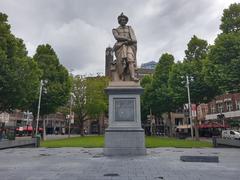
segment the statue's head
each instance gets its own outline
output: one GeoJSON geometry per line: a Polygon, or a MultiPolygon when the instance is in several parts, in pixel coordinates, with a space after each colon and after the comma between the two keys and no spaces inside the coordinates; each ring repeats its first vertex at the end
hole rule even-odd
{"type": "Polygon", "coordinates": [[[118,22],[121,26],[125,26],[126,25],[128,21],[128,17],[122,13],[118,16],[118,22]]]}

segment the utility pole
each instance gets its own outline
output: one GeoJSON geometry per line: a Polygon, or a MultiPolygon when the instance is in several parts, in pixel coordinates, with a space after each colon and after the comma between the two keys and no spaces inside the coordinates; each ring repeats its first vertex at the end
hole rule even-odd
{"type": "Polygon", "coordinates": [[[152,112],[150,107],[150,127],[151,137],[153,135],[153,131],[152,122],[152,112]]]}
{"type": "Polygon", "coordinates": [[[68,138],[70,138],[70,130],[71,126],[72,114],[72,110],[73,98],[74,94],[72,92],[70,95],[70,110],[69,114],[70,112],[69,118],[69,122],[68,127],[69,125],[68,130],[68,138]]]}
{"type": "Polygon", "coordinates": [[[43,80],[41,80],[40,83],[39,97],[38,106],[37,116],[36,129],[35,136],[37,136],[38,132],[39,117],[40,111],[41,98],[42,92],[43,80]]]}
{"type": "Polygon", "coordinates": [[[189,112],[189,116],[191,128],[191,136],[193,140],[193,129],[192,116],[192,112],[191,103],[190,94],[189,81],[189,77],[187,74],[186,79],[187,80],[186,84],[188,95],[188,100],[189,112]]]}

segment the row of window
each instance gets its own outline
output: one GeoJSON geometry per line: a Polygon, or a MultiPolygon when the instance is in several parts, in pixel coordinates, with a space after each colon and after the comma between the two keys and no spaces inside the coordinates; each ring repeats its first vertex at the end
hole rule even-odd
{"type": "MultiPolygon", "coordinates": [[[[226,101],[228,102],[221,103],[217,103],[216,106],[213,104],[211,106],[211,113],[220,113],[226,111],[233,111],[233,105],[232,101],[226,101]]],[[[240,110],[240,100],[236,100],[238,101],[235,101],[236,106],[236,110],[240,110]]]]}

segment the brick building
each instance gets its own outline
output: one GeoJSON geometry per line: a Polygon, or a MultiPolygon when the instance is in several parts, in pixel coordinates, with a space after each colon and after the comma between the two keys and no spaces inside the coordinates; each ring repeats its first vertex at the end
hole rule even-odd
{"type": "Polygon", "coordinates": [[[236,125],[239,124],[240,124],[240,93],[234,93],[232,94],[225,94],[220,96],[214,97],[216,98],[212,101],[208,103],[208,108],[209,110],[207,115],[206,116],[206,121],[212,121],[221,123],[224,125],[226,124],[232,126],[234,121],[236,125]]]}

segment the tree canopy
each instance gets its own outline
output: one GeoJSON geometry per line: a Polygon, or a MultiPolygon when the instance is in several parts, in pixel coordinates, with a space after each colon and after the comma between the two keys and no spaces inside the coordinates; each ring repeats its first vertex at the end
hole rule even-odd
{"type": "MultiPolygon", "coordinates": [[[[65,104],[68,100],[70,95],[71,86],[71,82],[70,77],[67,70],[64,66],[59,63],[59,60],[55,52],[52,47],[48,44],[44,45],[39,45],[37,48],[36,53],[33,58],[34,58],[34,60],[42,71],[41,79],[44,82],[43,87],[41,103],[41,109],[40,114],[43,115],[52,113],[56,112],[57,108],[65,104]]],[[[38,98],[36,98],[36,99],[32,106],[32,110],[33,114],[36,114],[37,106],[38,102],[38,98]]]]}
{"type": "Polygon", "coordinates": [[[216,37],[214,45],[210,49],[207,65],[208,65],[204,71],[210,75],[208,78],[208,83],[214,84],[218,89],[219,94],[227,92],[240,92],[240,78],[239,74],[240,54],[240,3],[235,3],[230,5],[228,9],[225,9],[223,14],[222,21],[220,28],[223,32],[216,37]]]}
{"type": "Polygon", "coordinates": [[[105,87],[107,87],[108,82],[108,78],[104,77],[85,77],[78,75],[74,77],[73,82],[73,89],[72,91],[74,95],[74,103],[73,110],[77,117],[76,121],[79,126],[82,136],[83,134],[83,122],[89,119],[92,118],[98,119],[99,116],[107,111],[107,105],[108,103],[106,95],[104,91],[105,87]]]}
{"type": "Polygon", "coordinates": [[[224,9],[222,18],[221,19],[222,24],[221,22],[220,28],[223,32],[224,33],[239,32],[240,30],[240,3],[234,3],[229,6],[229,8],[225,9],[224,9]]]}
{"type": "Polygon", "coordinates": [[[191,39],[187,45],[187,50],[185,50],[185,56],[184,60],[189,61],[198,60],[202,60],[206,58],[208,51],[208,44],[206,40],[200,39],[195,35],[191,38],[191,39]]]}
{"type": "Polygon", "coordinates": [[[15,109],[27,109],[28,107],[37,96],[39,83],[38,84],[41,73],[36,62],[31,58],[27,56],[27,51],[25,46],[23,40],[14,36],[10,30],[11,26],[7,23],[7,15],[0,12],[0,111],[11,111],[15,109]]]}

